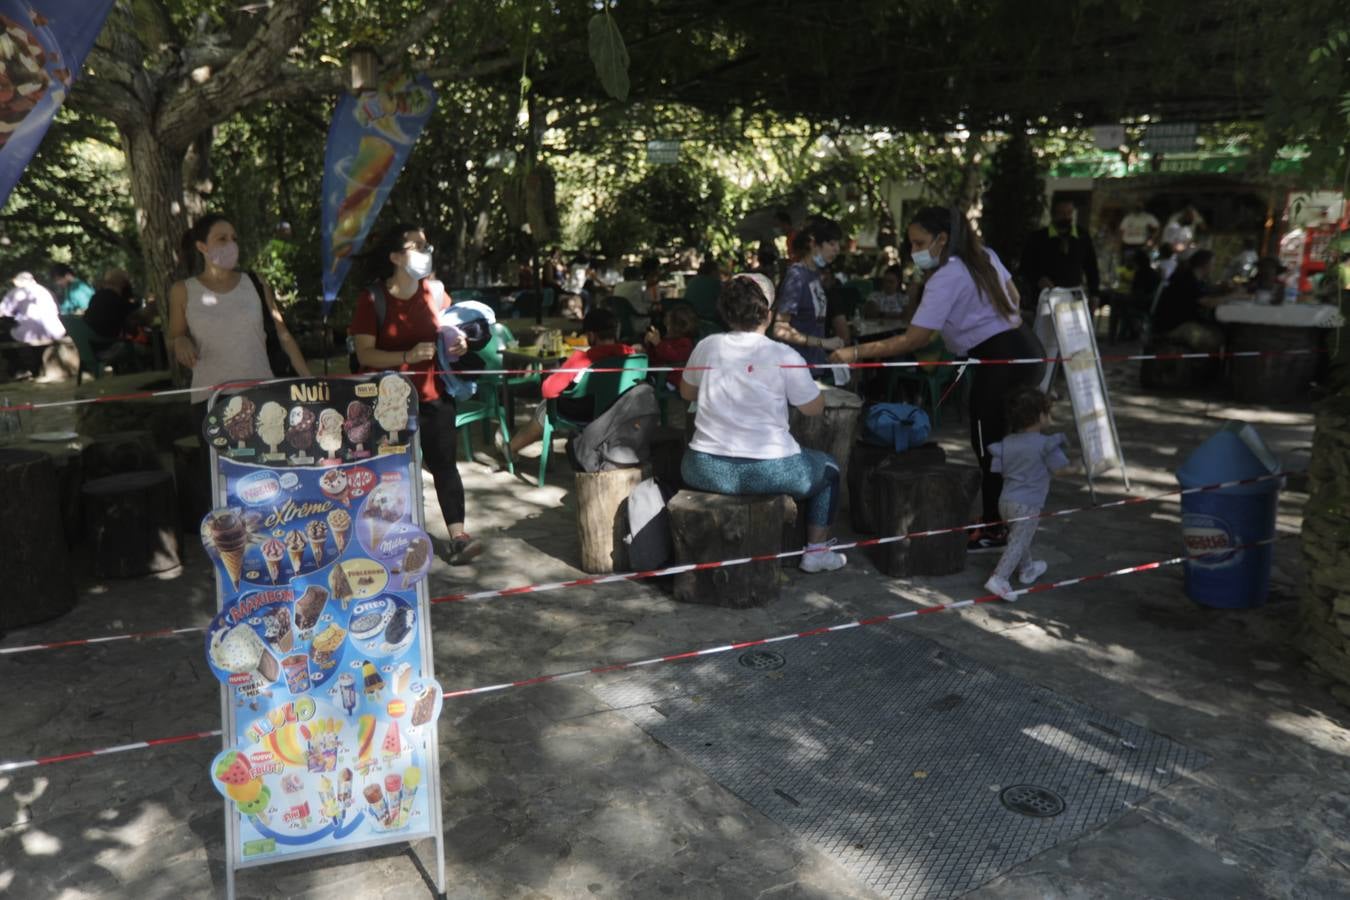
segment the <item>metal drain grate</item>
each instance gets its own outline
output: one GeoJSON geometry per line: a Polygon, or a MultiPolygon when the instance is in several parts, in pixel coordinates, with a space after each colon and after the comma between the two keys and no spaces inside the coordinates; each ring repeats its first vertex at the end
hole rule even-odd
{"type": "Polygon", "coordinates": [[[1026,816],[1041,818],[1056,817],[1065,811],[1065,801],[1057,794],[1045,788],[1027,784],[1009,787],[1000,793],[1000,802],[1010,810],[1026,816]]]}
{"type": "Polygon", "coordinates": [[[773,670],[782,668],[786,663],[785,657],[781,654],[774,651],[757,650],[744,653],[739,658],[740,665],[752,669],[763,671],[773,670]]]}

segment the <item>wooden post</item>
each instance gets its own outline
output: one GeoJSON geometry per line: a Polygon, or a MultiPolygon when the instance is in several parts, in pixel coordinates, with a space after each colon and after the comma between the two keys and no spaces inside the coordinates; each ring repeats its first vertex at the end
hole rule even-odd
{"type": "Polygon", "coordinates": [[[177,532],[178,512],[171,473],[160,470],[116,474],[87,482],[83,490],[87,539],[90,546],[96,574],[109,577],[131,577],[169,570],[180,565],[177,532]]]}
{"type": "MultiPolygon", "coordinates": [[[[872,476],[876,487],[875,523],[878,532],[887,536],[961,526],[969,523],[972,503],[980,486],[981,474],[979,468],[944,464],[881,468],[872,476]]],[[[954,574],[964,570],[969,533],[959,532],[882,544],[874,550],[875,561],[881,572],[894,577],[954,574]]]]}
{"type": "Polygon", "coordinates": [[[0,493],[11,513],[0,516],[0,545],[10,563],[4,570],[4,590],[0,592],[0,631],[41,622],[60,616],[72,609],[76,598],[75,584],[62,525],[62,511],[55,465],[49,456],[39,451],[4,449],[0,451],[0,493]]]}
{"type": "Polygon", "coordinates": [[[581,569],[590,574],[610,573],[626,569],[626,552],[623,537],[626,526],[625,518],[622,514],[623,505],[634,487],[646,476],[643,468],[633,467],[592,473],[580,472],[575,475],[578,531],[580,541],[581,569]]]}
{"type": "Polygon", "coordinates": [[[846,485],[850,457],[861,427],[863,402],[855,393],[828,386],[823,391],[826,407],[820,416],[805,416],[794,408],[790,408],[789,419],[791,433],[801,447],[826,452],[834,458],[840,469],[840,485],[846,485]]]}
{"type": "MultiPolygon", "coordinates": [[[[786,522],[795,521],[797,507],[792,498],[784,495],[735,496],[683,490],[667,503],[676,563],[706,562],[781,552],[786,522]]],[[[775,560],[680,574],[675,577],[675,599],[681,602],[740,608],[763,606],[777,599],[781,588],[779,565],[775,560]]]]}

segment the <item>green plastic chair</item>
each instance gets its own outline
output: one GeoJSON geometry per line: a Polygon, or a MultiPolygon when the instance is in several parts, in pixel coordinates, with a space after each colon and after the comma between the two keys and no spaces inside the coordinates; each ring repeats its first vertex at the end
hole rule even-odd
{"type": "Polygon", "coordinates": [[[103,367],[93,346],[94,334],[82,317],[73,315],[60,315],[59,318],[66,330],[68,336],[76,346],[80,361],[80,374],[77,378],[77,383],[81,380],[83,372],[89,372],[96,380],[101,377],[103,367]]]}
{"type": "MultiPolygon", "coordinates": [[[[887,382],[887,400],[892,403],[899,384],[906,383],[918,385],[921,402],[926,399],[933,430],[940,426],[940,405],[943,392],[959,377],[960,367],[945,365],[941,366],[888,369],[887,382]]],[[[941,339],[937,338],[928,351],[937,350],[937,359],[944,361],[956,360],[955,356],[947,351],[941,339]]]]}
{"type": "MultiPolygon", "coordinates": [[[[485,441],[490,441],[492,420],[496,421],[506,447],[506,459],[508,471],[515,475],[514,460],[509,448],[510,437],[509,406],[503,402],[502,393],[505,383],[505,375],[479,375],[477,379],[477,391],[475,398],[458,402],[457,407],[456,426],[459,431],[465,461],[471,461],[473,456],[470,424],[481,422],[485,441]]],[[[503,369],[501,352],[503,344],[499,340],[498,335],[494,333],[492,340],[477,352],[485,369],[503,369]]]]}
{"type": "MultiPolygon", "coordinates": [[[[586,371],[579,374],[563,395],[570,399],[592,398],[596,417],[608,409],[622,394],[644,381],[647,376],[648,357],[644,354],[634,354],[629,356],[609,358],[592,363],[594,368],[617,369],[621,371],[607,372],[586,371]]],[[[557,400],[547,400],[541,443],[538,483],[540,487],[545,485],[548,462],[551,454],[553,434],[558,429],[580,430],[590,423],[570,420],[559,414],[557,400]]]]}

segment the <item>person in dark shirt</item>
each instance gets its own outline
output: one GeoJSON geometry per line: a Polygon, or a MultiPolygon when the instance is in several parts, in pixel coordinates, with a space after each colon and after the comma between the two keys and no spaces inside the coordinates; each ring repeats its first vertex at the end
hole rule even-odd
{"type": "Polygon", "coordinates": [[[1160,275],[1153,267],[1148,250],[1142,247],[1131,250],[1128,260],[1132,273],[1128,294],[1121,294],[1112,304],[1121,306],[1118,312],[1113,310],[1110,322],[1110,338],[1112,342],[1119,340],[1132,340],[1139,336],[1141,323],[1147,321],[1161,281],[1160,275]]]}
{"type": "Polygon", "coordinates": [[[1053,202],[1051,225],[1033,233],[1026,242],[1019,267],[1019,276],[1031,290],[1029,299],[1033,307],[1041,291],[1056,287],[1082,287],[1091,298],[1098,295],[1100,281],[1096,252],[1090,237],[1076,226],[1076,210],[1072,200],[1060,199],[1053,202]]]}
{"type": "Polygon", "coordinates": [[[132,319],[139,307],[133,292],[129,275],[121,269],[110,269],[104,273],[98,288],[91,297],[84,318],[90,328],[98,338],[110,342],[124,337],[136,326],[132,319]]]}
{"type": "Polygon", "coordinates": [[[1223,302],[1223,292],[1212,291],[1207,283],[1213,264],[1214,254],[1207,250],[1198,250],[1179,264],[1175,272],[1163,288],[1153,313],[1152,326],[1154,336],[1202,352],[1214,351],[1222,348],[1223,336],[1219,328],[1209,321],[1209,311],[1223,302]]]}

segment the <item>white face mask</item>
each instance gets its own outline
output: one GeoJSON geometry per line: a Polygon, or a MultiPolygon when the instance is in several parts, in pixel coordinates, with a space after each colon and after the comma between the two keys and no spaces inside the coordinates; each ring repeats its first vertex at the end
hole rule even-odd
{"type": "Polygon", "coordinates": [[[232,271],[238,263],[239,253],[238,243],[233,242],[212,246],[205,254],[208,260],[215,266],[223,270],[232,271]]]}
{"type": "Polygon", "coordinates": [[[403,267],[405,272],[415,279],[420,280],[431,274],[433,266],[433,258],[431,253],[414,250],[407,250],[403,267]]]}

